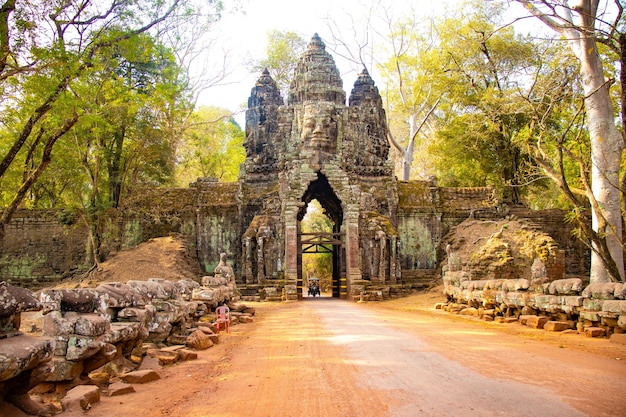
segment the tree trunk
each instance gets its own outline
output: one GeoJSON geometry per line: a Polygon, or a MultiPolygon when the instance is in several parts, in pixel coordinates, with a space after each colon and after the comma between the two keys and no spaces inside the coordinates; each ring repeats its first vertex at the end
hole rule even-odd
{"type": "MultiPolygon", "coordinates": [[[[621,193],[619,187],[619,179],[621,156],[623,149],[623,139],[614,122],[614,113],[609,91],[609,84],[605,82],[602,62],[598,52],[595,38],[586,34],[593,33],[597,6],[592,0],[581,1],[579,12],[583,22],[583,32],[578,31],[572,47],[580,62],[583,86],[586,95],[585,106],[588,117],[587,124],[591,140],[592,186],[593,197],[597,202],[597,209],[592,210],[592,227],[594,231],[606,237],[607,245],[620,274],[620,279],[624,281],[624,267],[622,239],[621,193]]],[[[594,249],[591,260],[591,282],[608,282],[612,279],[599,254],[594,249]]]]}

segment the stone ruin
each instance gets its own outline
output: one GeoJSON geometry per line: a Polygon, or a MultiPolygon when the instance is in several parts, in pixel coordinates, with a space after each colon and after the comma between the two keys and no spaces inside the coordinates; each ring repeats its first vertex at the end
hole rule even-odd
{"type": "Polygon", "coordinates": [[[469,220],[458,225],[451,233],[453,239],[446,247],[446,262],[442,268],[444,293],[448,301],[436,307],[453,313],[478,317],[487,321],[518,322],[531,327],[555,331],[576,331],[591,337],[610,336],[611,340],[626,344],[626,283],[600,283],[588,284],[588,278],[566,277],[566,255],[553,238],[543,232],[530,222],[512,217],[500,220],[484,222],[469,220]]]}
{"type": "Polygon", "coordinates": [[[234,304],[238,299],[232,268],[223,257],[214,275],[202,277],[201,283],[188,279],[175,282],[154,278],[146,281],[106,282],[94,288],[60,289],[45,289],[36,294],[25,289],[0,282],[0,403],[6,399],[28,414],[48,415],[71,406],[71,398],[78,394],[69,394],[63,398],[55,398],[58,393],[77,390],[80,394],[77,401],[83,409],[99,399],[100,391],[113,395],[111,382],[120,379],[132,381],[133,373],[147,357],[156,358],[161,365],[194,358],[194,350],[205,349],[220,341],[212,313],[218,305],[231,304],[231,324],[253,322],[254,309],[241,304],[234,304]],[[29,392],[49,397],[55,400],[44,404],[31,399],[29,392]],[[29,323],[31,328],[27,330],[27,323],[20,323],[25,312],[32,312],[29,323]],[[85,384],[89,394],[83,392],[85,384]]]}

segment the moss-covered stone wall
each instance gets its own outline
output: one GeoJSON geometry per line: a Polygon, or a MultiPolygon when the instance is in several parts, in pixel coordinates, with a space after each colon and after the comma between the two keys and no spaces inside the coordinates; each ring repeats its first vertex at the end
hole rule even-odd
{"type": "Polygon", "coordinates": [[[0,250],[0,279],[11,284],[36,289],[46,285],[54,284],[73,271],[84,270],[90,266],[87,261],[87,250],[86,229],[76,222],[74,218],[66,212],[51,210],[40,210],[36,211],[20,210],[15,213],[12,220],[5,228],[5,237],[1,243],[0,250]]]}

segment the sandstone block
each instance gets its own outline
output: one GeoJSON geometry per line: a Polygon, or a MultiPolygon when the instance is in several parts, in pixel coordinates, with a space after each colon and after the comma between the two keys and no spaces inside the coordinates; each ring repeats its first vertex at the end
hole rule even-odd
{"type": "Polygon", "coordinates": [[[69,338],[68,343],[66,358],[72,361],[83,360],[92,356],[102,349],[105,345],[104,341],[88,337],[75,335],[69,338]]]}
{"type": "Polygon", "coordinates": [[[43,338],[25,335],[0,340],[0,381],[2,381],[15,377],[27,369],[31,369],[39,365],[49,361],[52,357],[53,347],[51,341],[43,338]]]}
{"type": "Polygon", "coordinates": [[[571,328],[571,323],[566,322],[562,321],[549,321],[547,322],[546,322],[544,326],[543,325],[544,330],[556,332],[560,332],[571,328]]]}
{"type": "Polygon", "coordinates": [[[617,326],[620,328],[626,330],[626,315],[621,315],[618,317],[617,326]]]}
{"type": "Polygon", "coordinates": [[[193,349],[202,350],[206,349],[214,345],[209,337],[203,332],[199,330],[197,330],[187,337],[187,346],[193,349]]]}
{"type": "Polygon", "coordinates": [[[121,378],[124,382],[129,383],[141,384],[149,382],[160,379],[159,375],[156,371],[152,370],[144,370],[140,371],[135,371],[124,374],[121,378]]]}
{"type": "Polygon", "coordinates": [[[238,317],[238,322],[243,324],[252,323],[254,322],[254,320],[251,316],[245,315],[241,315],[243,316],[238,317]]]}
{"type": "Polygon", "coordinates": [[[611,282],[609,283],[594,283],[587,286],[583,291],[582,295],[588,298],[592,298],[605,300],[609,300],[614,299],[615,290],[619,288],[620,284],[611,282]]]}
{"type": "Polygon", "coordinates": [[[473,316],[478,316],[478,309],[471,307],[467,307],[469,308],[465,308],[459,312],[460,315],[473,316]]]}
{"type": "Polygon", "coordinates": [[[601,337],[605,336],[605,331],[603,328],[599,327],[587,327],[583,330],[585,331],[585,336],[590,337],[601,337]]]}
{"type": "Polygon", "coordinates": [[[69,361],[59,357],[55,357],[49,362],[44,364],[33,371],[32,379],[41,380],[50,382],[69,381],[78,378],[83,371],[83,361],[69,361]]]}
{"type": "Polygon", "coordinates": [[[615,333],[610,336],[610,342],[617,343],[621,344],[626,345],[626,333],[620,333],[622,334],[615,333]]]}
{"type": "Polygon", "coordinates": [[[54,336],[69,335],[74,333],[74,326],[76,322],[76,318],[63,318],[61,311],[53,311],[44,315],[43,326],[43,335],[48,336],[54,336]]]}
{"type": "Polygon", "coordinates": [[[135,391],[134,387],[130,384],[122,382],[116,382],[108,386],[107,393],[108,396],[116,396],[123,395],[136,392],[135,391]]]}
{"type": "Polygon", "coordinates": [[[540,316],[532,315],[534,316],[529,316],[525,324],[529,327],[539,329],[543,329],[544,325],[548,322],[548,318],[544,316],[540,316]]]}
{"type": "Polygon", "coordinates": [[[88,336],[99,336],[105,333],[109,326],[109,321],[103,318],[97,314],[81,314],[76,320],[74,328],[74,332],[79,335],[88,336]]]}
{"type": "Polygon", "coordinates": [[[585,297],[579,296],[563,296],[562,299],[562,304],[568,306],[575,307],[579,307],[583,306],[584,298],[585,297]]]}
{"type": "Polygon", "coordinates": [[[601,299],[589,298],[584,298],[583,303],[583,308],[588,311],[602,311],[605,300],[601,299]]]}
{"type": "Polygon", "coordinates": [[[602,310],[603,312],[607,312],[621,314],[626,314],[626,300],[605,300],[602,306],[602,310]]]}
{"type": "Polygon", "coordinates": [[[100,391],[98,387],[93,385],[80,385],[71,389],[61,401],[64,410],[81,408],[83,410],[88,410],[91,406],[93,404],[100,401],[100,391]]]}
{"type": "Polygon", "coordinates": [[[519,319],[520,324],[525,325],[526,325],[529,318],[533,316],[531,315],[521,315],[520,314],[519,319]]]}
{"type": "Polygon", "coordinates": [[[179,359],[182,361],[196,360],[198,357],[198,353],[187,349],[180,349],[182,350],[178,351],[179,359]]]}
{"type": "Polygon", "coordinates": [[[578,295],[583,289],[583,284],[581,278],[572,278],[568,279],[561,279],[553,281],[549,284],[548,292],[553,295],[578,295]]]}
{"type": "Polygon", "coordinates": [[[165,366],[175,364],[178,360],[180,355],[176,352],[170,352],[158,351],[160,352],[156,354],[156,358],[157,358],[160,366],[165,366]]]}

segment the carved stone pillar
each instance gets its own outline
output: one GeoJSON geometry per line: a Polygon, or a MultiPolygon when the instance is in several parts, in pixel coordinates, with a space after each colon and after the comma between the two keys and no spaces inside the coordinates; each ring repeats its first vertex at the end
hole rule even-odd
{"type": "Polygon", "coordinates": [[[297,224],[297,217],[298,207],[294,204],[288,204],[285,210],[285,279],[290,280],[297,281],[298,275],[298,247],[297,224]]]}

